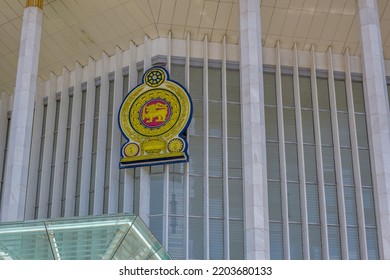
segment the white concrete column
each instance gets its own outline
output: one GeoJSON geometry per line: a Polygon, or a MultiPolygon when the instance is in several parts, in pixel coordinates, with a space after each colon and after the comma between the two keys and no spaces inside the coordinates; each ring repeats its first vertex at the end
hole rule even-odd
{"type": "Polygon", "coordinates": [[[44,91],[43,89],[44,87],[43,82],[38,82],[38,91],[36,96],[34,116],[33,125],[33,130],[31,148],[29,167],[26,203],[24,220],[33,220],[35,215],[36,197],[38,189],[37,183],[38,181],[38,175],[39,163],[42,132],[44,112],[44,101],[42,96],[44,91]]]}
{"type": "MultiPolygon", "coordinates": [[[[281,66],[280,44],[279,40],[276,44],[276,89],[277,109],[278,131],[278,135],[280,143],[285,143],[284,125],[283,110],[283,98],[282,93],[283,89],[282,85],[281,66]]],[[[282,210],[283,232],[289,232],[289,226],[288,201],[286,161],[285,160],[286,156],[285,145],[279,145],[279,163],[281,183],[281,200],[282,210]]],[[[288,234],[283,234],[283,252],[286,259],[290,259],[290,239],[288,234]]]]}
{"type": "Polygon", "coordinates": [[[360,172],[361,168],[359,160],[358,135],[356,124],[353,90],[350,57],[348,47],[344,53],[345,68],[346,78],[346,88],[348,108],[348,115],[350,127],[350,138],[352,150],[352,157],[354,180],[355,185],[356,201],[357,214],[358,218],[358,230],[360,249],[360,259],[364,260],[368,259],[367,241],[366,228],[366,222],[364,218],[364,199],[363,194],[364,190],[362,185],[362,181],[360,172]]]}
{"type": "Polygon", "coordinates": [[[109,89],[109,80],[108,76],[109,60],[109,56],[103,51],[102,58],[102,64],[101,83],[99,99],[99,115],[97,137],[98,137],[97,142],[96,163],[92,162],[92,164],[96,164],[95,185],[90,187],[94,189],[94,194],[93,215],[103,215],[105,179],[106,151],[107,137],[111,137],[111,135],[107,135],[107,117],[108,111],[109,89]]]}
{"type": "Polygon", "coordinates": [[[372,161],[373,179],[376,198],[379,246],[380,248],[381,258],[390,259],[390,154],[390,126],[389,111],[384,64],[380,25],[376,0],[357,0],[357,6],[360,23],[361,47],[364,82],[365,96],[368,124],[372,161]]]}
{"type": "MultiPolygon", "coordinates": [[[[184,163],[184,235],[183,233],[184,239],[184,259],[188,259],[189,257],[189,202],[190,196],[189,198],[190,193],[189,186],[189,162],[184,163]]],[[[185,85],[187,89],[190,89],[190,56],[191,52],[190,33],[187,33],[185,41],[186,41],[185,46],[185,85]]],[[[191,135],[187,134],[187,141],[190,142],[190,136],[191,135]]]]}
{"type": "Polygon", "coordinates": [[[29,157],[30,153],[33,122],[34,102],[37,90],[38,65],[39,59],[40,42],[42,29],[43,5],[43,0],[39,1],[27,1],[27,6],[24,10],[19,56],[14,99],[12,114],[10,136],[10,143],[7,164],[2,205],[1,218],[2,221],[24,220],[24,212],[28,177],[29,157]]]}
{"type": "Polygon", "coordinates": [[[150,200],[150,167],[146,166],[147,167],[140,167],[140,188],[139,211],[139,215],[142,220],[146,225],[147,226],[149,226],[150,200]]]}
{"type": "Polygon", "coordinates": [[[325,260],[329,259],[329,250],[328,233],[327,222],[326,201],[326,197],[324,177],[324,170],[322,150],[321,126],[320,119],[320,114],[318,97],[317,84],[317,61],[316,57],[315,48],[312,44],[311,51],[311,85],[313,108],[314,126],[316,149],[316,162],[318,181],[319,202],[320,208],[321,233],[322,245],[322,256],[325,260]]]}
{"type": "Polygon", "coordinates": [[[203,171],[204,193],[204,255],[204,259],[208,260],[210,257],[210,234],[210,230],[209,220],[210,222],[209,205],[209,108],[208,106],[209,92],[208,65],[208,37],[206,33],[203,42],[203,171]]]}
{"type": "Polygon", "coordinates": [[[64,174],[66,146],[67,133],[69,102],[69,85],[70,73],[68,69],[64,66],[63,70],[61,90],[61,98],[58,125],[57,133],[57,137],[55,161],[55,166],[53,182],[54,186],[51,186],[53,190],[52,196],[51,213],[51,218],[59,218],[61,215],[61,203],[64,179],[64,177],[68,174],[64,174]]]}
{"type": "MultiPolygon", "coordinates": [[[[134,174],[135,170],[133,168],[125,169],[124,173],[125,179],[124,177],[124,182],[123,213],[134,213],[135,209],[134,208],[134,174]]],[[[129,49],[129,57],[128,61],[129,65],[128,92],[137,85],[137,71],[136,67],[137,57],[137,49],[136,45],[132,42],[130,42],[129,49]]],[[[127,96],[127,93],[124,95],[127,96]]]]}
{"type": "Polygon", "coordinates": [[[241,0],[239,3],[240,19],[240,57],[241,99],[242,124],[244,175],[243,181],[244,187],[245,242],[246,254],[246,259],[269,259],[269,234],[268,211],[267,183],[266,170],[266,147],[264,113],[264,100],[263,77],[261,36],[260,5],[260,1],[256,0],[241,0]]]}
{"type": "MultiPolygon", "coordinates": [[[[164,164],[164,168],[163,191],[163,231],[162,244],[166,250],[169,250],[169,208],[170,204],[169,191],[170,186],[169,182],[170,172],[169,170],[170,166],[169,164],[165,165],[164,164]]],[[[171,32],[169,32],[167,41],[168,48],[167,63],[166,68],[168,71],[168,73],[171,73],[172,49],[172,36],[171,32]]]]}
{"type": "Polygon", "coordinates": [[[332,47],[330,46],[327,51],[328,73],[328,80],[329,96],[331,115],[332,131],[334,147],[334,156],[336,177],[339,217],[341,245],[341,249],[342,259],[349,259],[348,244],[347,231],[346,210],[344,194],[344,187],[342,173],[342,167],[340,142],[338,121],[337,116],[337,112],[336,95],[334,74],[333,59],[332,47]]]}
{"type": "MultiPolygon", "coordinates": [[[[303,129],[301,109],[300,95],[299,72],[299,68],[298,53],[296,43],[294,43],[293,52],[293,78],[294,98],[295,110],[296,126],[297,142],[298,160],[299,176],[300,200],[303,202],[307,202],[306,187],[306,175],[303,139],[303,129]]],[[[301,209],[302,227],[303,259],[310,259],[309,238],[308,218],[307,207],[306,203],[302,203],[300,209],[301,209]]]]}
{"type": "Polygon", "coordinates": [[[82,106],[82,92],[81,88],[82,80],[82,68],[80,64],[76,62],[74,72],[73,95],[73,99],[71,123],[71,127],[69,149],[68,166],[66,190],[65,199],[65,210],[64,217],[71,217],[74,215],[75,203],[75,197],[77,180],[78,154],[80,138],[80,125],[82,106]]]}
{"type": "Polygon", "coordinates": [[[222,52],[222,118],[223,122],[222,126],[223,144],[223,184],[224,222],[224,255],[225,259],[229,260],[230,258],[230,220],[229,197],[229,180],[228,178],[229,174],[228,161],[229,163],[228,142],[228,109],[227,86],[227,55],[226,36],[224,36],[222,42],[221,50],[222,52]]]}
{"type": "Polygon", "coordinates": [[[121,133],[118,127],[117,123],[117,113],[123,99],[123,75],[122,71],[123,61],[123,51],[118,47],[116,47],[116,51],[115,60],[116,58],[115,68],[114,89],[112,117],[112,134],[107,137],[111,137],[110,172],[110,182],[109,195],[108,210],[108,214],[113,214],[118,213],[118,198],[123,200],[123,197],[119,198],[119,175],[120,177],[119,169],[120,153],[119,153],[121,146],[120,140],[121,138],[121,133]]]}
{"type": "Polygon", "coordinates": [[[43,147],[42,169],[40,186],[38,186],[39,191],[38,212],[38,218],[43,219],[48,218],[48,206],[50,189],[51,175],[51,169],[53,154],[53,147],[55,126],[56,110],[56,98],[57,82],[58,78],[53,72],[50,75],[50,81],[47,87],[46,86],[46,91],[48,96],[47,111],[45,127],[45,135],[43,147]]]}
{"type": "Polygon", "coordinates": [[[89,193],[91,181],[91,167],[93,163],[92,160],[92,147],[93,139],[95,101],[96,87],[95,82],[96,62],[90,57],[88,62],[87,77],[86,106],[85,110],[84,133],[83,145],[82,158],[82,164],[80,194],[79,216],[84,216],[88,215],[89,211],[89,193]]]}

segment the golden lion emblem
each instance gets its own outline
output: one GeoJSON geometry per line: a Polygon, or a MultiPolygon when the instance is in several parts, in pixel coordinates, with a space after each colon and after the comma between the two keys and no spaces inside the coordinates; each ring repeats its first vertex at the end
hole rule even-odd
{"type": "Polygon", "coordinates": [[[166,104],[156,103],[145,106],[142,112],[142,118],[145,123],[149,123],[153,122],[154,119],[157,118],[156,122],[162,122],[166,121],[167,114],[168,112],[168,108],[166,104]]]}

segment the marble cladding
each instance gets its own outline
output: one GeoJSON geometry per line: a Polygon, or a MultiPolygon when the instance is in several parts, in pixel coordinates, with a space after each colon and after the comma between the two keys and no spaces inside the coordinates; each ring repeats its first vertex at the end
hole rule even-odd
{"type": "Polygon", "coordinates": [[[42,20],[43,14],[42,10],[36,7],[27,7],[24,11],[21,38],[17,75],[12,115],[10,134],[10,141],[7,164],[1,213],[1,221],[8,221],[23,220],[24,216],[26,194],[28,178],[29,157],[30,153],[33,121],[34,103],[37,90],[37,85],[39,54],[42,28],[42,20]]]}
{"type": "Polygon", "coordinates": [[[362,65],[365,84],[366,102],[372,147],[372,160],[374,181],[376,185],[376,192],[378,217],[379,241],[382,253],[381,259],[390,259],[390,175],[390,129],[389,106],[387,96],[386,80],[380,27],[376,0],[358,0],[358,12],[360,23],[360,28],[362,55],[362,65]]]}
{"type": "Polygon", "coordinates": [[[261,29],[260,22],[260,8],[259,1],[255,0],[242,0],[240,4],[240,61],[242,117],[244,121],[242,130],[244,149],[243,153],[244,171],[244,190],[246,257],[248,259],[269,259],[269,240],[268,217],[267,194],[266,161],[265,139],[263,79],[262,72],[263,68],[262,63],[261,29]]]}

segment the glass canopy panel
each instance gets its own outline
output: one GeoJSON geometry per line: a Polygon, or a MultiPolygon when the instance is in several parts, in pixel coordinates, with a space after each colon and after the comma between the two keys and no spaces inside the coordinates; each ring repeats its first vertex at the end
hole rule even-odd
{"type": "Polygon", "coordinates": [[[137,217],[134,222],[131,228],[124,239],[121,245],[115,253],[113,257],[115,259],[129,259],[144,260],[148,259],[158,251],[163,248],[157,240],[139,217],[137,217]]]}
{"type": "Polygon", "coordinates": [[[41,221],[10,223],[0,224],[0,259],[42,259],[78,260],[119,259],[170,259],[169,255],[145,225],[139,217],[131,215],[117,215],[115,216],[95,216],[79,218],[65,219],[60,219],[41,221]]]}
{"type": "Polygon", "coordinates": [[[152,255],[150,256],[149,260],[159,260],[170,259],[170,257],[166,251],[162,246],[161,249],[156,252],[152,255]]]}
{"type": "Polygon", "coordinates": [[[44,223],[40,222],[31,222],[27,223],[17,222],[15,223],[6,223],[0,224],[0,259],[9,259],[26,260],[43,259],[54,260],[44,223]]]}

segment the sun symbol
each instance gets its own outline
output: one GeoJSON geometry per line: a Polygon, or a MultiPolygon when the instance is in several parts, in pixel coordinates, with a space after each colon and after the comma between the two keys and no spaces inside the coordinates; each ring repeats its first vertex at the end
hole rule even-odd
{"type": "Polygon", "coordinates": [[[154,69],[149,72],[146,77],[146,84],[152,87],[156,87],[163,83],[164,79],[165,79],[163,71],[158,69],[154,69]]]}
{"type": "Polygon", "coordinates": [[[176,139],[172,139],[168,144],[168,150],[171,152],[177,152],[182,151],[182,150],[184,146],[183,141],[181,139],[175,138],[176,139]]]}

